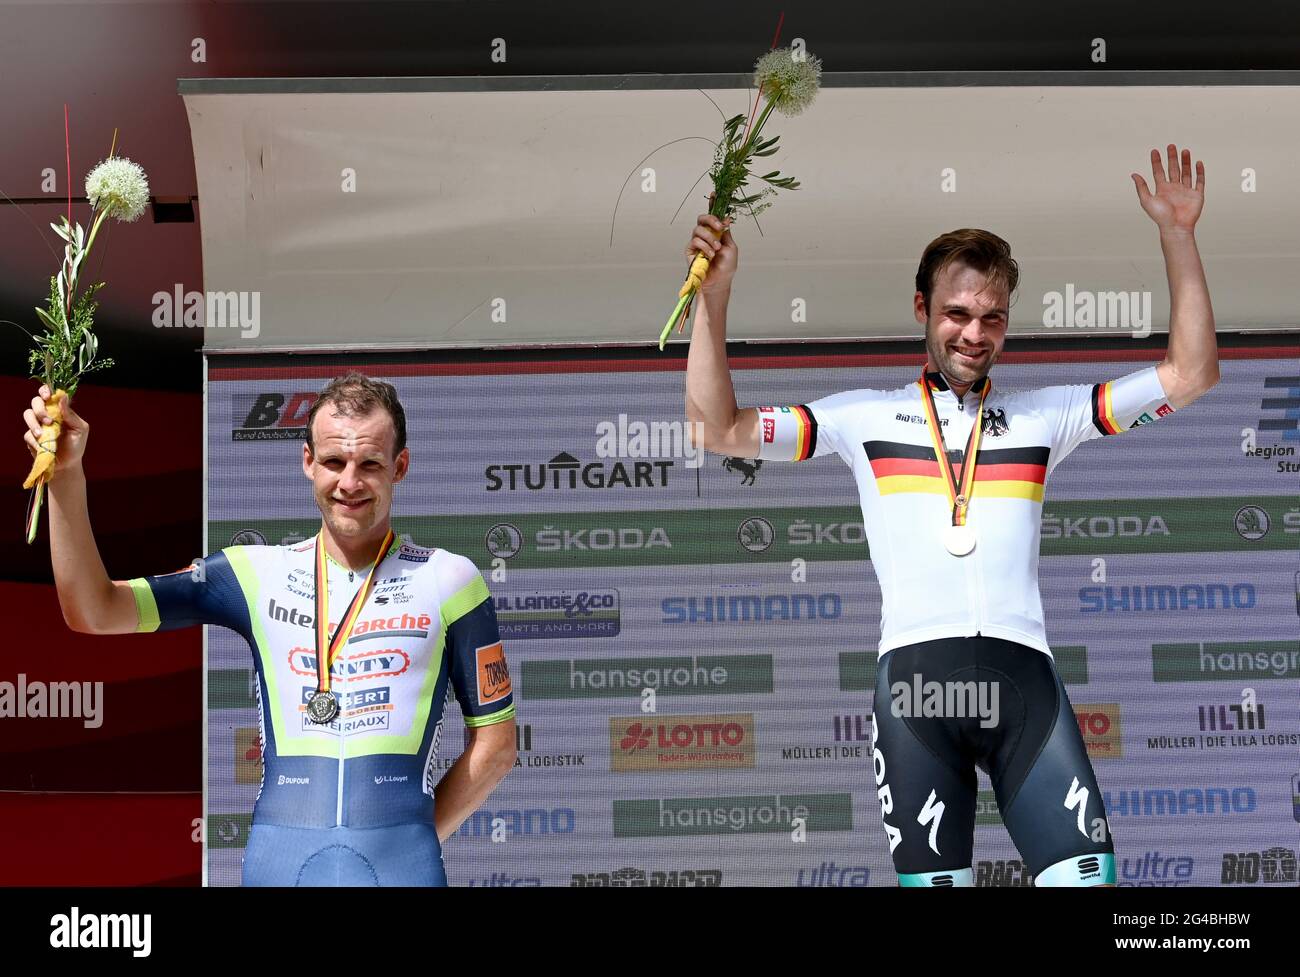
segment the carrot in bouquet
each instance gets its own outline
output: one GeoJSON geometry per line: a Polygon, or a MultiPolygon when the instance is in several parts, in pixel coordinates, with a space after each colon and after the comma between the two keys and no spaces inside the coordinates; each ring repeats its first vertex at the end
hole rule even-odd
{"type": "MultiPolygon", "coordinates": [[[[767,100],[755,121],[744,130],[745,116],[741,114],[726,120],[722,139],[717,145],[710,175],[714,187],[709,209],[711,215],[723,220],[734,220],[738,212],[756,216],[770,207],[778,189],[798,189],[799,182],[776,171],[753,178],[769,184],[765,188],[751,192],[747,184],[751,178],[750,165],[753,159],[776,154],[779,136],[760,139],[763,126],[773,109],[787,116],[797,115],[812,103],[819,88],[821,64],[817,58],[800,50],[785,48],[770,51],[756,62],[754,79],[758,89],[758,101],[767,100]]],[[[702,254],[696,254],[679,291],[679,300],[660,335],[659,347],[662,351],[674,325],[681,331],[689,315],[691,303],[708,271],[710,259],[702,254]]]]}
{"type": "Polygon", "coordinates": [[[46,484],[54,473],[64,408],[75,392],[82,375],[113,365],[112,359],[97,359],[98,341],[93,331],[96,293],[105,284],[99,281],[79,291],[79,272],[106,218],[129,222],[138,219],[149,202],[149,187],[142,167],[123,157],[114,156],[111,149],[109,157],[92,169],[86,180],[86,195],[92,209],[93,222],[88,236],[80,223],[74,224],[60,214],[59,223],[49,225],[65,243],[64,257],[58,275],[51,277],[47,307],[35,310],[46,331],[34,337],[36,348],[31,351],[29,362],[30,374],[47,385],[52,393],[44,404],[50,423],[43,425],[38,441],[38,454],[22,487],[34,490],[27,517],[26,537],[29,544],[34,540],[46,484]]]}

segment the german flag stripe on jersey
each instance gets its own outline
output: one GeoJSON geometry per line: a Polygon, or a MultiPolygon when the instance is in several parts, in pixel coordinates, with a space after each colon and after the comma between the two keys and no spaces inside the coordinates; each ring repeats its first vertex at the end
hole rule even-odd
{"type": "MultiPolygon", "coordinates": [[[[1023,448],[985,449],[978,454],[973,497],[1023,498],[1041,502],[1050,448],[1032,446],[1023,448]]],[[[868,457],[881,495],[905,493],[947,494],[941,469],[932,446],[882,441],[870,441],[863,444],[868,457]]],[[[961,465],[964,451],[948,450],[948,459],[955,469],[961,465]]]]}
{"type": "Polygon", "coordinates": [[[1094,385],[1091,397],[1093,423],[1103,436],[1121,433],[1124,429],[1117,422],[1113,413],[1113,400],[1112,383],[1108,383],[1094,385]]]}
{"type": "Polygon", "coordinates": [[[816,451],[817,433],[817,422],[811,410],[805,405],[792,405],[789,409],[797,424],[795,452],[792,460],[797,461],[806,460],[812,457],[816,451]]]}

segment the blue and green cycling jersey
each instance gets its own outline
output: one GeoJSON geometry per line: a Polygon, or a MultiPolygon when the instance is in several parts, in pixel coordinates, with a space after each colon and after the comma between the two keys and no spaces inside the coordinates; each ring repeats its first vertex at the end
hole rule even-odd
{"type": "MultiPolygon", "coordinates": [[[[264,770],[253,822],[300,827],[376,827],[433,820],[434,763],[446,700],[454,693],[468,726],[484,726],[514,718],[512,689],[491,597],[481,575],[469,558],[396,539],[381,560],[374,587],[331,671],[331,687],[341,706],[337,718],[322,726],[307,718],[306,703],[317,687],[314,615],[314,538],[289,546],[230,546],[176,573],[132,579],[141,632],[203,624],[224,626],[242,635],[251,648],[256,672],[264,770]]],[[[328,607],[340,616],[364,581],[369,568],[352,572],[330,560],[328,607]]]]}

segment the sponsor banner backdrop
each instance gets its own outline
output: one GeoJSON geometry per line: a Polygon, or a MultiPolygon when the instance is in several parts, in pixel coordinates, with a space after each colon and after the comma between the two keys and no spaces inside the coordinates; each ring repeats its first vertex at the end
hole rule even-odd
{"type": "MultiPolygon", "coordinates": [[[[518,767],[443,849],[452,885],[895,885],[872,769],[871,726],[881,603],[851,475],[837,455],[795,464],[691,456],[682,439],[682,373],[557,365],[555,372],[449,374],[412,356],[390,378],[382,365],[361,368],[396,385],[406,410],[412,470],[395,494],[395,531],[468,556],[481,570],[495,601],[518,707],[518,767]]],[[[1083,444],[1053,473],[1044,504],[1040,580],[1049,637],[1105,797],[1123,885],[1296,885],[1300,826],[1300,462],[1300,369],[1293,360],[1235,359],[1222,363],[1223,382],[1197,405],[1131,432],[1083,444]]],[[[313,535],[320,520],[300,464],[305,416],[325,378],[298,379],[288,362],[283,369],[213,367],[208,396],[209,546],[292,543],[313,535]]],[[[248,647],[237,635],[214,627],[209,633],[209,882],[234,886],[261,777],[256,691],[248,647]]],[[[734,374],[740,404],[800,404],[845,389],[898,387],[916,379],[914,367],[804,368],[797,357],[734,374]]],[[[1024,886],[1033,881],[1001,823],[991,786],[982,773],[974,836],[977,885],[1024,886]]],[[[1147,364],[1118,361],[998,366],[994,380],[1008,388],[1108,381],[1147,364]]],[[[445,773],[464,748],[463,717],[451,700],[435,772],[445,773]]]]}

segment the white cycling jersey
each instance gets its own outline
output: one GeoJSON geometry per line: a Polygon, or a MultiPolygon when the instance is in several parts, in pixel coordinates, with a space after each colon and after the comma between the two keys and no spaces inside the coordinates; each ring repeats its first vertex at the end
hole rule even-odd
{"type": "MultiPolygon", "coordinates": [[[[981,634],[1022,643],[1049,654],[1038,582],[1040,524],[1045,481],[1055,467],[1084,440],[1122,432],[1173,412],[1154,366],[1106,383],[1056,386],[1026,391],[1004,391],[991,386],[984,403],[982,438],[967,521],[975,533],[976,547],[967,556],[954,556],[943,546],[942,532],[952,521],[951,503],[929,433],[920,380],[893,391],[862,389],[835,394],[805,405],[760,408],[760,459],[799,461],[835,452],[851,467],[857,482],[870,556],[882,593],[880,655],[894,648],[940,638],[981,634]]],[[[960,469],[985,378],[959,399],[940,374],[931,372],[936,410],[954,474],[960,469]]]]}

